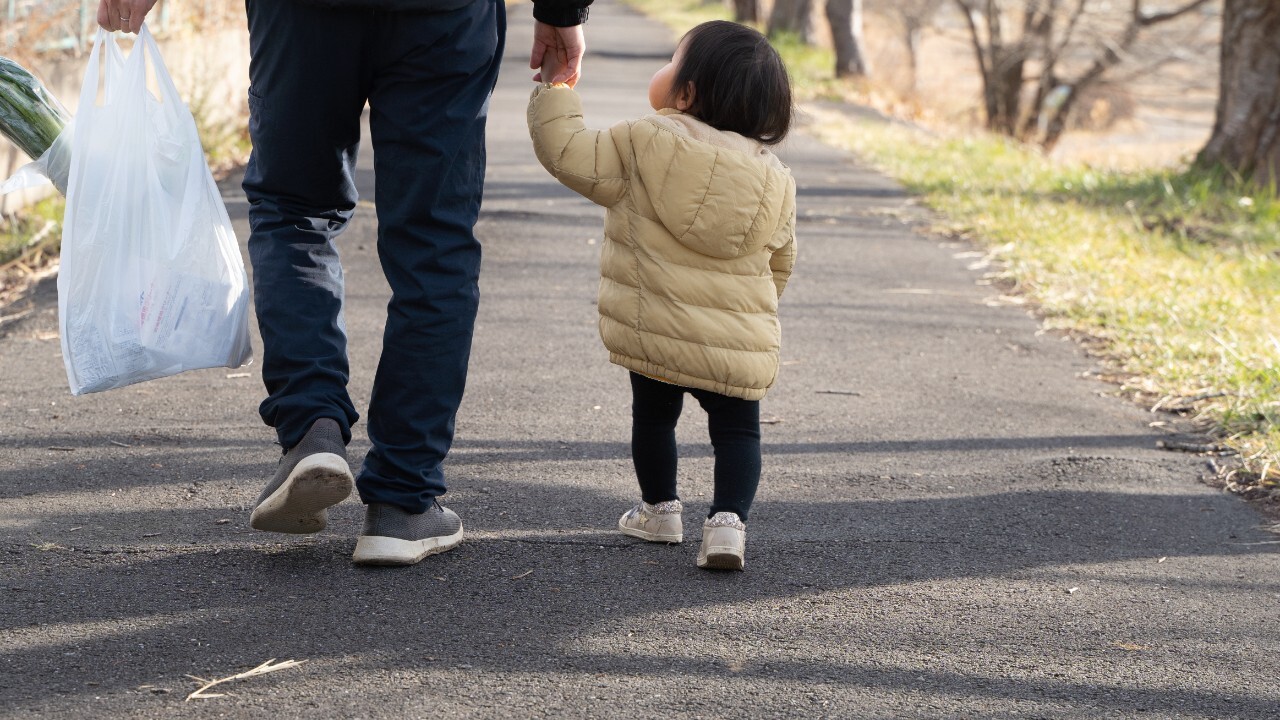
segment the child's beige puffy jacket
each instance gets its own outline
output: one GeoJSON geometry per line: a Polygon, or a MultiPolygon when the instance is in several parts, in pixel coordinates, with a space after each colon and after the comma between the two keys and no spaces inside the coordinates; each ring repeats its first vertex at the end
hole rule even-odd
{"type": "Polygon", "coordinates": [[[529,127],[538,159],[562,183],[607,209],[599,293],[600,333],[614,363],[658,380],[751,400],[760,399],[776,379],[779,365],[780,328],[777,315],[778,301],[795,262],[795,183],[786,166],[761,144],[734,133],[718,131],[688,115],[670,109],[602,131],[585,129],[579,96],[567,87],[543,87],[534,90],[528,110],[529,127]]]}

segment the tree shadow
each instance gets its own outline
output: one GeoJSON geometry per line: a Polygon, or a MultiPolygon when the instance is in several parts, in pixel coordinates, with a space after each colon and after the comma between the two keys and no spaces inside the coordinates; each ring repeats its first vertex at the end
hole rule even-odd
{"type": "MultiPolygon", "coordinates": [[[[104,545],[93,533],[78,534],[74,545],[43,549],[7,540],[3,651],[12,674],[4,706],[15,710],[37,701],[52,683],[59,693],[84,694],[87,679],[99,690],[132,688],[178,669],[233,665],[248,658],[297,657],[344,663],[357,656],[384,668],[425,667],[423,657],[442,658],[503,674],[536,665],[626,675],[721,677],[727,671],[720,660],[675,664],[650,652],[605,651],[626,642],[617,629],[663,621],[696,633],[729,626],[722,611],[727,602],[761,634],[771,626],[810,633],[848,632],[874,638],[877,630],[847,604],[860,596],[877,597],[905,584],[1069,583],[1120,572],[1143,580],[1157,558],[1218,558],[1217,562],[1277,551],[1248,533],[1231,538],[1207,509],[1239,509],[1231,497],[1062,490],[878,500],[772,500],[760,503],[753,517],[746,573],[712,574],[694,568],[702,503],[690,503],[685,516],[686,542],[678,546],[643,543],[612,531],[613,522],[633,490],[601,491],[551,476],[540,482],[518,482],[472,474],[464,488],[447,496],[466,522],[470,538],[457,549],[409,568],[358,568],[348,562],[361,511],[351,502],[336,509],[329,531],[302,539],[227,530],[213,523],[231,508],[83,512],[75,520],[87,527],[170,528],[163,544],[104,545]],[[803,616],[785,616],[762,609],[804,602],[803,616]]],[[[983,668],[919,673],[840,655],[802,660],[763,653],[758,662],[734,672],[773,674],[848,688],[896,688],[916,683],[977,697],[1010,700],[1050,697],[1115,709],[1144,707],[1156,712],[1206,705],[1232,708],[1220,717],[1263,718],[1264,696],[1247,691],[1110,688],[1053,679],[994,678],[983,668]]],[[[1280,581],[1258,577],[1240,584],[1255,593],[1280,593],[1280,581]]],[[[936,640],[915,638],[922,653],[936,640]]]]}
{"type": "MultiPolygon", "coordinates": [[[[13,467],[0,470],[0,499],[41,493],[54,486],[60,493],[179,484],[213,479],[235,483],[250,478],[255,484],[270,474],[280,453],[278,445],[260,441],[211,436],[195,437],[148,432],[122,433],[79,432],[74,435],[29,435],[9,440],[12,449],[44,453],[13,467]],[[157,464],[163,453],[181,453],[179,461],[157,464]],[[103,449],[120,453],[105,465],[100,454],[103,449]],[[228,463],[229,454],[242,460],[228,463]],[[129,447],[119,447],[122,438],[129,447]]],[[[901,454],[908,453],[1151,449],[1153,440],[1148,434],[1103,434],[1099,435],[1011,436],[988,436],[920,439],[811,442],[772,442],[766,439],[763,451],[767,463],[770,456],[814,455],[901,454]]],[[[514,440],[463,438],[456,440],[447,464],[450,468],[480,470],[506,463],[553,463],[601,460],[630,461],[631,447],[626,441],[514,440]]],[[[701,440],[680,444],[680,458],[688,460],[714,457],[710,444],[701,440]]],[[[358,468],[368,443],[358,439],[348,450],[353,469],[358,468]]]]}

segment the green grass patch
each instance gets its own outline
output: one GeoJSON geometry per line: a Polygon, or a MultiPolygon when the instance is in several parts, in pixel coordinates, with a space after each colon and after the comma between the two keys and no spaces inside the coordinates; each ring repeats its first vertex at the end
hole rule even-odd
{"type": "Polygon", "coordinates": [[[60,196],[46,199],[24,208],[18,213],[0,220],[0,268],[18,259],[34,255],[55,256],[60,249],[61,237],[61,225],[65,200],[60,196]]]}

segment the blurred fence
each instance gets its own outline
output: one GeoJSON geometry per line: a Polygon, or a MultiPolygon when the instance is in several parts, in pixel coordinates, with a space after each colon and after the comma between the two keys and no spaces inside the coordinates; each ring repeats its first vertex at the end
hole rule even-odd
{"type": "MultiPolygon", "coordinates": [[[[97,28],[98,0],[0,0],[3,16],[3,31],[0,35],[0,49],[17,50],[23,55],[53,51],[66,51],[81,52],[87,49],[97,28]]],[[[169,1],[157,8],[160,12],[151,18],[152,30],[162,30],[167,26],[169,1]]]]}
{"type": "MultiPolygon", "coordinates": [[[[97,26],[98,0],[0,0],[0,53],[29,57],[35,54],[51,52],[85,52],[91,45],[97,26]]],[[[158,36],[173,29],[217,29],[234,22],[243,22],[243,4],[224,0],[161,0],[148,16],[147,26],[158,36]]]]}
{"type": "MultiPolygon", "coordinates": [[[[148,15],[147,25],[157,36],[166,66],[195,117],[198,127],[207,130],[211,136],[224,135],[242,126],[247,117],[248,43],[244,3],[231,0],[161,0],[148,15]]],[[[28,67],[74,114],[84,72],[84,56],[91,48],[97,29],[97,12],[101,0],[0,0],[0,54],[28,67]]],[[[0,196],[0,217],[53,192],[45,186],[0,196]]],[[[28,159],[0,134],[0,180],[6,178],[28,159]]]]}

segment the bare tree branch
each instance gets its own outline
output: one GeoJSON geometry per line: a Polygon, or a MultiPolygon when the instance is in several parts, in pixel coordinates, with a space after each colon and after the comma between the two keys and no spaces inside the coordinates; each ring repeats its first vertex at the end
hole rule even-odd
{"type": "Polygon", "coordinates": [[[1069,19],[1060,41],[1048,54],[1046,60],[1046,64],[1055,64],[1067,47],[1073,35],[1077,25],[1084,12],[1087,0],[1078,0],[1076,7],[1069,19]]]}
{"type": "Polygon", "coordinates": [[[1211,0],[1194,0],[1180,8],[1152,15],[1143,15],[1141,11],[1141,0],[1134,0],[1134,17],[1140,27],[1147,27],[1177,18],[1208,3],[1211,0]]]}
{"type": "Polygon", "coordinates": [[[986,76],[991,70],[974,16],[976,12],[963,0],[955,0],[970,30],[971,40],[981,73],[986,76]]]}

